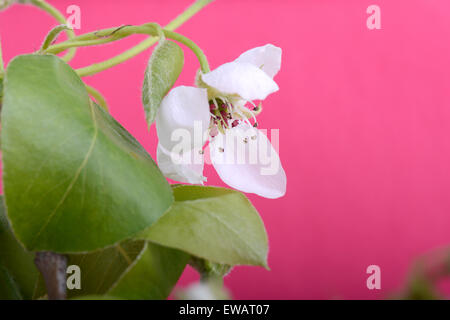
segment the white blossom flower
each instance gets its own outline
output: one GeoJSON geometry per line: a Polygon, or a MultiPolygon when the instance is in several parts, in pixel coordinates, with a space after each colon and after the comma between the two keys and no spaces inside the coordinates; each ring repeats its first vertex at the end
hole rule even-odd
{"type": "Polygon", "coordinates": [[[177,289],[175,292],[175,297],[180,300],[227,300],[231,299],[231,293],[219,282],[215,282],[213,279],[208,281],[203,281],[191,284],[186,287],[182,289],[177,289]]]}
{"type": "Polygon", "coordinates": [[[24,4],[31,3],[31,0],[0,0],[0,10],[1,10],[5,9],[14,3],[24,4]]]}
{"type": "Polygon", "coordinates": [[[261,105],[256,106],[253,100],[263,100],[269,95],[279,89],[273,78],[281,68],[281,49],[270,44],[245,52],[234,61],[222,65],[210,72],[198,75],[196,87],[179,86],[171,90],[161,103],[156,119],[156,127],[159,140],[157,158],[160,168],[167,177],[182,182],[201,184],[207,179],[203,176],[205,142],[209,141],[210,156],[212,164],[223,181],[228,185],[243,192],[254,193],[267,198],[278,198],[286,193],[286,176],[277,153],[267,137],[262,131],[257,129],[256,115],[261,112],[261,105]]]}

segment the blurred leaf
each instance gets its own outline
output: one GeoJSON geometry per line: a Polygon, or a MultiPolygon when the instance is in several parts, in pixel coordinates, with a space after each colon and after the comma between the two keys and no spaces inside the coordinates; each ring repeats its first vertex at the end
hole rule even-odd
{"type": "Polygon", "coordinates": [[[433,300],[442,299],[442,298],[437,291],[433,284],[427,279],[421,276],[419,276],[410,280],[408,287],[402,299],[411,300],[433,300]]]}
{"type": "Polygon", "coordinates": [[[9,64],[6,74],[2,119],[3,175],[6,205],[15,234],[28,249],[37,251],[76,252],[93,250],[117,243],[150,226],[166,211],[173,201],[172,192],[167,182],[151,158],[136,140],[105,111],[90,101],[83,82],[69,66],[56,56],[46,55],[26,55],[17,57],[9,64]]]}
{"type": "Polygon", "coordinates": [[[34,254],[26,251],[13,235],[6,217],[3,201],[3,196],[0,196],[0,299],[31,299],[38,275],[38,271],[34,264],[34,254]]]}
{"type": "Polygon", "coordinates": [[[450,248],[439,248],[422,255],[413,262],[407,284],[402,291],[393,295],[393,298],[398,299],[421,300],[430,300],[445,299],[444,293],[440,292],[438,284],[442,281],[449,278],[450,274],[450,248]]]}
{"type": "Polygon", "coordinates": [[[123,300],[123,299],[107,295],[89,295],[85,296],[80,296],[72,299],[75,300],[123,300]]]}
{"type": "Polygon", "coordinates": [[[0,300],[20,300],[24,299],[21,291],[16,281],[9,271],[5,268],[1,262],[0,265],[0,300]]]}
{"type": "Polygon", "coordinates": [[[165,39],[161,39],[159,43],[155,48],[150,59],[149,60],[145,75],[143,86],[142,98],[147,121],[149,126],[154,122],[157,112],[162,100],[172,87],[183,69],[184,57],[182,49],[175,43],[165,39]]]}
{"type": "Polygon", "coordinates": [[[227,300],[231,299],[231,294],[227,288],[225,288],[221,282],[216,280],[210,280],[206,281],[202,281],[195,283],[191,284],[184,288],[175,290],[175,295],[176,299],[181,300],[227,300]]]}
{"type": "Polygon", "coordinates": [[[217,263],[231,265],[258,265],[267,267],[267,258],[268,246],[267,237],[263,223],[259,215],[248,199],[241,193],[230,189],[211,187],[192,186],[184,185],[173,188],[176,201],[171,208],[155,225],[137,236],[165,246],[179,249],[201,258],[217,263]]]}
{"type": "Polygon", "coordinates": [[[80,267],[82,276],[81,285],[81,290],[68,290],[68,298],[72,297],[76,295],[82,295],[105,294],[135,260],[145,248],[145,242],[141,241],[128,241],[106,249],[97,251],[92,253],[68,255],[68,265],[76,265],[80,267]]]}
{"type": "Polygon", "coordinates": [[[113,287],[108,293],[113,296],[129,299],[166,299],[169,295],[182,273],[189,259],[189,255],[178,250],[168,248],[147,242],[146,250],[143,251],[138,261],[113,287]]]}
{"type": "MultiPolygon", "coordinates": [[[[127,241],[109,248],[86,254],[68,254],[68,265],[77,265],[81,272],[81,289],[67,289],[67,295],[69,299],[93,297],[94,301],[99,298],[106,299],[113,297],[120,299],[166,299],[181,275],[189,259],[189,255],[183,252],[138,240],[139,241],[127,241]]],[[[35,298],[42,297],[45,293],[45,286],[41,277],[35,298]]]]}

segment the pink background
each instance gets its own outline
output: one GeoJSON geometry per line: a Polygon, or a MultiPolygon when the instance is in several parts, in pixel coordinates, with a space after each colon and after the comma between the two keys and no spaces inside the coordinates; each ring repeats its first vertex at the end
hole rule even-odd
{"type": "MultiPolygon", "coordinates": [[[[446,0],[349,0],[333,1],[217,0],[178,30],[198,43],[205,51],[213,68],[236,57],[247,49],[271,42],[283,48],[283,67],[276,80],[282,90],[266,99],[259,121],[262,128],[280,128],[280,153],[288,178],[288,191],[284,199],[272,200],[249,196],[263,217],[270,239],[269,271],[253,267],[237,267],[225,281],[235,298],[297,299],[302,298],[383,298],[403,286],[411,262],[424,252],[450,244],[450,72],[450,2],[446,0]],[[382,290],[369,291],[366,287],[366,267],[372,264],[381,266],[382,290]],[[366,9],[371,3],[381,6],[382,30],[368,30],[366,9]]],[[[147,131],[139,95],[149,50],[130,61],[100,74],[85,79],[87,83],[96,87],[106,96],[113,114],[142,144],[154,157],[156,145],[155,130],[147,131]]],[[[192,1],[124,1],[52,0],[53,4],[64,11],[69,4],[78,4],[82,10],[82,29],[78,33],[106,27],[155,21],[165,24],[192,1]]],[[[17,6],[0,15],[0,33],[7,62],[15,55],[35,51],[48,30],[55,24],[51,18],[31,7],[17,6]]],[[[81,67],[119,53],[138,41],[140,36],[105,47],[81,49],[73,62],[73,67],[81,67]]],[[[178,84],[192,84],[198,64],[191,52],[186,52],[186,68],[178,84]]],[[[210,185],[223,185],[212,168],[208,167],[206,172],[210,185]]],[[[188,269],[180,282],[183,286],[197,277],[188,269]]]]}

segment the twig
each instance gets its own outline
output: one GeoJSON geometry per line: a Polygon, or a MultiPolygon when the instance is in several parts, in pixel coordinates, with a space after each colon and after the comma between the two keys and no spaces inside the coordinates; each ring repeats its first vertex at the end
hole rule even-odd
{"type": "Polygon", "coordinates": [[[66,288],[66,279],[67,259],[65,256],[51,252],[37,252],[35,258],[34,262],[44,278],[48,296],[48,300],[62,300],[66,299],[67,295],[66,288]]]}

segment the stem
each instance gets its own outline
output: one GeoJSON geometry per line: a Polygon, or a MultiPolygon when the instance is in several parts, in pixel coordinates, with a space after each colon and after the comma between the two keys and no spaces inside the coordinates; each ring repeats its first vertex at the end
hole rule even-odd
{"type": "MultiPolygon", "coordinates": [[[[31,4],[32,4],[41,9],[45,11],[56,19],[59,23],[64,24],[68,23],[67,22],[65,18],[61,12],[51,5],[43,0],[31,0],[31,4]]],[[[71,60],[75,55],[76,51],[76,48],[71,48],[69,51],[62,59],[67,62],[71,60]]],[[[66,32],[69,39],[71,39],[75,37],[75,32],[71,29],[67,29],[66,32]]]]}
{"type": "Polygon", "coordinates": [[[161,30],[156,24],[146,24],[141,26],[125,26],[117,28],[110,28],[96,32],[79,36],[71,40],[52,46],[45,51],[48,53],[57,54],[69,48],[76,46],[89,46],[101,44],[119,40],[130,35],[137,34],[148,34],[152,36],[156,36],[162,32],[165,37],[179,42],[185,45],[194,52],[198,59],[203,73],[206,73],[210,71],[209,65],[206,57],[201,49],[195,42],[184,36],[175,32],[167,30],[161,30]]]}
{"type": "MultiPolygon", "coordinates": [[[[86,67],[76,70],[80,77],[92,75],[117,65],[129,59],[134,57],[147,49],[153,45],[158,41],[158,37],[152,37],[145,40],[140,43],[132,48],[114,57],[100,63],[96,63],[86,67]]],[[[188,20],[213,0],[198,0],[194,3],[178,16],[168,24],[166,25],[165,29],[169,31],[173,31],[184,23],[188,20]]]]}
{"type": "Polygon", "coordinates": [[[162,34],[160,27],[153,23],[149,23],[141,26],[134,26],[130,25],[113,28],[109,28],[84,34],[67,41],[50,46],[45,52],[47,53],[56,54],[73,47],[88,46],[103,44],[119,40],[134,34],[147,34],[153,36],[162,34]]]}
{"type": "Polygon", "coordinates": [[[109,112],[109,109],[106,101],[102,94],[94,88],[90,86],[86,85],[86,88],[89,94],[95,99],[96,103],[108,112],[109,112]]]}
{"type": "Polygon", "coordinates": [[[193,51],[200,63],[201,67],[203,73],[207,73],[211,71],[210,70],[209,64],[205,55],[200,47],[194,42],[188,38],[182,35],[172,31],[167,30],[163,30],[164,34],[166,37],[177,41],[184,44],[185,45],[190,49],[193,51]]]}
{"type": "Polygon", "coordinates": [[[44,279],[46,285],[48,297],[49,300],[61,300],[66,299],[66,277],[67,259],[65,256],[51,252],[37,252],[35,258],[35,264],[42,275],[44,279]]]}
{"type": "Polygon", "coordinates": [[[47,53],[57,54],[67,49],[72,48],[84,46],[90,46],[99,45],[107,43],[121,39],[124,37],[118,38],[108,38],[104,38],[80,41],[76,41],[76,39],[73,40],[75,41],[69,41],[58,44],[52,46],[47,50],[44,51],[47,53]]]}

